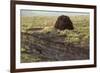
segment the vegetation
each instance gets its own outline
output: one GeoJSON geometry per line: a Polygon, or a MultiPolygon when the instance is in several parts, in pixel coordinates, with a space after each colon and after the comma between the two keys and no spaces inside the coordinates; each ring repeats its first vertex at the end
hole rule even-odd
{"type": "MultiPolygon", "coordinates": [[[[30,17],[26,16],[28,17],[22,16],[21,19],[21,34],[22,32],[21,37],[21,62],[31,62],[48,61],[64,60],[68,60],[83,59],[88,59],[89,57],[89,51],[88,53],[89,47],[89,16],[87,15],[79,15],[75,16],[70,16],[71,21],[72,20],[74,28],[74,30],[62,30],[64,31],[57,30],[52,26],[54,26],[58,16],[36,16],[30,17]],[[64,59],[60,58],[61,59],[57,58],[60,57],[60,53],[64,53],[66,54],[68,52],[68,53],[73,54],[69,52],[71,52],[71,50],[76,54],[73,56],[75,57],[70,58],[70,59],[68,58],[66,59],[64,54],[64,59]],[[49,56],[53,56],[53,52],[51,52],[51,54],[48,53],[48,55],[47,56],[43,56],[46,55],[47,53],[45,54],[45,52],[49,51],[48,52],[52,51],[51,49],[53,49],[56,54],[56,56],[54,53],[54,56],[56,57],[52,58],[49,56]],[[68,50],[68,48],[72,49],[69,51],[66,52],[66,53],[64,51],[68,50]],[[75,48],[79,50],[75,52],[75,48]],[[77,58],[78,55],[80,55],[80,57],[77,58]],[[61,50],[64,52],[59,52],[57,51],[62,51],[61,50]],[[84,49],[82,52],[81,49],[84,49]],[[85,49],[85,52],[84,54],[84,51],[85,49]],[[81,54],[82,54],[83,54],[82,57],[81,54]],[[80,54],[77,53],[79,53],[80,51],[80,54]],[[67,44],[67,48],[66,46],[67,44]],[[74,56],[76,55],[76,57],[74,56]],[[70,45],[72,46],[69,46],[70,45]],[[56,49],[58,50],[55,50],[56,49]]],[[[67,58],[67,56],[69,57],[71,56],[66,55],[67,58]]]]}

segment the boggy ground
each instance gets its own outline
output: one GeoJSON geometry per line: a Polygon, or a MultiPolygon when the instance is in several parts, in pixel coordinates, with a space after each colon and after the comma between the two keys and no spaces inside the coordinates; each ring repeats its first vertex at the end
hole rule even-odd
{"type": "Polygon", "coordinates": [[[49,61],[59,61],[74,60],[78,60],[89,59],[89,46],[82,46],[79,44],[70,43],[65,41],[66,35],[61,35],[58,33],[55,34],[54,32],[44,33],[42,33],[38,31],[35,31],[31,33],[22,32],[21,34],[23,35],[21,37],[22,41],[21,40],[22,45],[21,48],[22,46],[21,54],[22,52],[22,57],[21,55],[22,61],[20,62],[34,62],[49,61]]]}
{"type": "Polygon", "coordinates": [[[35,62],[52,61],[59,61],[76,60],[84,60],[89,59],[89,40],[90,36],[89,29],[89,15],[76,15],[74,16],[70,16],[71,21],[72,20],[74,28],[74,30],[68,31],[70,30],[59,31],[55,31],[54,28],[53,28],[58,17],[58,16],[26,16],[22,16],[21,19],[21,62],[26,63],[35,62]]]}

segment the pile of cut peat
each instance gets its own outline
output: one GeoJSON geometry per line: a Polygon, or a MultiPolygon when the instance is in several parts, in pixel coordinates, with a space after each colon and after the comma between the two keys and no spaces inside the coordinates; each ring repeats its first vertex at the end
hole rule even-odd
{"type": "MultiPolygon", "coordinates": [[[[85,47],[81,47],[80,45],[66,42],[64,40],[65,36],[61,36],[49,33],[45,34],[46,33],[36,33],[38,32],[29,33],[21,32],[21,48],[23,48],[26,50],[22,51],[21,50],[21,55],[27,54],[31,56],[34,56],[40,59],[34,61],[34,62],[49,61],[60,61],[75,60],[82,60],[89,59],[89,46],[85,47]]],[[[26,61],[24,60],[24,62],[28,62],[26,61]]],[[[35,57],[30,57],[33,58],[35,57]]]]}

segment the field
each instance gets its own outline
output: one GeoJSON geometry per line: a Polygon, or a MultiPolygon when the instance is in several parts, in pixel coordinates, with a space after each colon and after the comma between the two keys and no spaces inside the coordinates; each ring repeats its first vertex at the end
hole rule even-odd
{"type": "Polygon", "coordinates": [[[74,16],[69,16],[72,22],[73,22],[74,30],[67,30],[67,29],[62,31],[58,30],[57,31],[54,27],[56,21],[58,17],[59,16],[21,16],[21,62],[24,63],[32,62],[55,61],[59,61],[76,60],[82,60],[89,59],[89,27],[89,15],[72,15],[74,16]]]}

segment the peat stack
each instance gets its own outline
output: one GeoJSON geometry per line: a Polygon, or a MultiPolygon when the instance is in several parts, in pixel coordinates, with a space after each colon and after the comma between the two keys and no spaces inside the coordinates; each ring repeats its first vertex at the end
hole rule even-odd
{"type": "Polygon", "coordinates": [[[69,17],[69,16],[62,15],[58,17],[56,23],[55,24],[55,28],[61,30],[66,30],[64,29],[73,30],[74,29],[73,24],[70,18],[69,17]]]}

